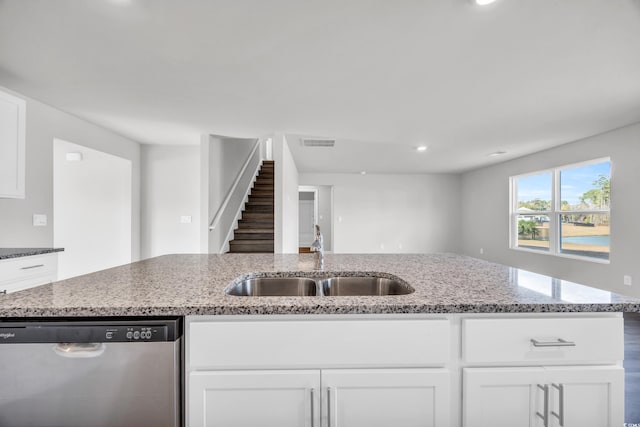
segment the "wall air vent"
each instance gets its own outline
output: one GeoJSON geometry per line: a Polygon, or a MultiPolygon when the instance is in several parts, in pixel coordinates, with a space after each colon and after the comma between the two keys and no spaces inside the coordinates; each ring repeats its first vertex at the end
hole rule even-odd
{"type": "Polygon", "coordinates": [[[301,141],[302,146],[307,147],[334,147],[335,143],[335,140],[331,139],[312,139],[303,138],[301,141]]]}

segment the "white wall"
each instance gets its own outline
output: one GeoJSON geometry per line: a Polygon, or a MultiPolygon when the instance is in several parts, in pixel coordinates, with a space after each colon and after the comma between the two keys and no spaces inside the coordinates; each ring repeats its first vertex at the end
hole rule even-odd
{"type": "Polygon", "coordinates": [[[298,218],[299,213],[298,208],[298,171],[284,134],[278,134],[273,137],[273,156],[275,164],[274,183],[274,192],[275,204],[274,211],[275,215],[274,230],[275,234],[274,243],[274,249],[275,253],[298,253],[298,235],[299,231],[298,218]]]}
{"type": "Polygon", "coordinates": [[[131,161],[72,143],[55,139],[54,144],[54,246],[66,248],[58,256],[58,279],[60,280],[124,264],[131,262],[131,189],[132,169],[131,161]],[[66,157],[67,153],[81,153],[82,161],[68,161],[66,157]]]}
{"type": "Polygon", "coordinates": [[[78,143],[91,148],[127,159],[132,162],[132,208],[131,253],[134,260],[139,259],[140,249],[140,144],[93,124],[7,89],[0,86],[0,90],[9,92],[26,100],[26,199],[0,199],[0,247],[51,247],[53,243],[53,170],[53,142],[55,138],[78,143]],[[35,213],[48,215],[48,224],[44,227],[33,227],[31,216],[35,213]]]}
{"type": "Polygon", "coordinates": [[[146,258],[173,253],[200,253],[200,146],[188,146],[142,145],[141,206],[142,223],[141,234],[141,258],[146,258]],[[191,223],[180,222],[183,216],[191,216],[191,223]]]}
{"type": "Polygon", "coordinates": [[[640,297],[640,164],[640,123],[491,167],[465,173],[462,178],[463,222],[463,252],[470,255],[572,281],[591,285],[604,289],[640,297]],[[611,244],[610,265],[509,249],[509,176],[516,175],[603,157],[611,157],[612,166],[611,203],[611,244]],[[631,275],[635,284],[632,288],[623,285],[623,275],[631,275]],[[479,248],[484,248],[484,255],[480,255],[479,248]]]}
{"type": "Polygon", "coordinates": [[[300,185],[333,185],[333,253],[409,253],[454,252],[459,249],[460,237],[460,175],[437,175],[340,174],[312,174],[300,174],[300,185]]]}

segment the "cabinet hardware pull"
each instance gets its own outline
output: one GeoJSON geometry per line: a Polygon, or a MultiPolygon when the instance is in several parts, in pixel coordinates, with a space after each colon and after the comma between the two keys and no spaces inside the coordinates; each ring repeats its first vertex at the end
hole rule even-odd
{"type": "Polygon", "coordinates": [[[552,387],[556,388],[559,392],[559,406],[558,412],[557,414],[554,410],[550,413],[555,416],[558,420],[559,424],[560,427],[564,427],[564,388],[563,384],[552,384],[552,387]]]}
{"type": "Polygon", "coordinates": [[[331,427],[331,388],[329,387],[327,387],[327,427],[331,427]]]}
{"type": "Polygon", "coordinates": [[[548,420],[549,398],[549,388],[548,384],[543,386],[538,384],[537,387],[543,390],[544,392],[544,401],[543,414],[541,414],[537,410],[536,415],[542,419],[544,427],[548,427],[548,420]]]}
{"type": "Polygon", "coordinates": [[[37,264],[39,265],[35,265],[29,266],[21,267],[21,270],[25,270],[37,268],[42,267],[45,265],[43,264],[37,264]]]}
{"type": "Polygon", "coordinates": [[[535,339],[530,340],[534,347],[565,347],[576,346],[575,342],[568,341],[559,338],[557,341],[539,341],[535,339]]]}
{"type": "Polygon", "coordinates": [[[315,388],[311,388],[310,391],[311,407],[310,405],[311,419],[311,427],[314,427],[315,425],[315,412],[314,408],[315,392],[315,388]]]}

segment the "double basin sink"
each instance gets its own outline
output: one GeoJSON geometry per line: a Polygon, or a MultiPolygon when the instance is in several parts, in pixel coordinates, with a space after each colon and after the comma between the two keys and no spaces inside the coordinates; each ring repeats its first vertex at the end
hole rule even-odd
{"type": "Polygon", "coordinates": [[[237,296],[375,296],[406,295],[414,292],[413,288],[400,279],[394,278],[382,277],[375,275],[365,275],[361,276],[345,276],[316,278],[306,277],[259,277],[245,279],[232,284],[226,290],[226,294],[237,296]]]}

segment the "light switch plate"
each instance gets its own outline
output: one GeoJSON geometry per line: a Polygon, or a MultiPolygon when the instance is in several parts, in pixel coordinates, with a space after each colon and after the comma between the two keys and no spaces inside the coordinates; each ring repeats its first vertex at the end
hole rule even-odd
{"type": "Polygon", "coordinates": [[[33,214],[33,226],[46,226],[47,224],[47,215],[45,214],[33,214]]]}
{"type": "Polygon", "coordinates": [[[180,219],[180,223],[187,224],[192,223],[192,216],[181,216],[180,219]]]}

